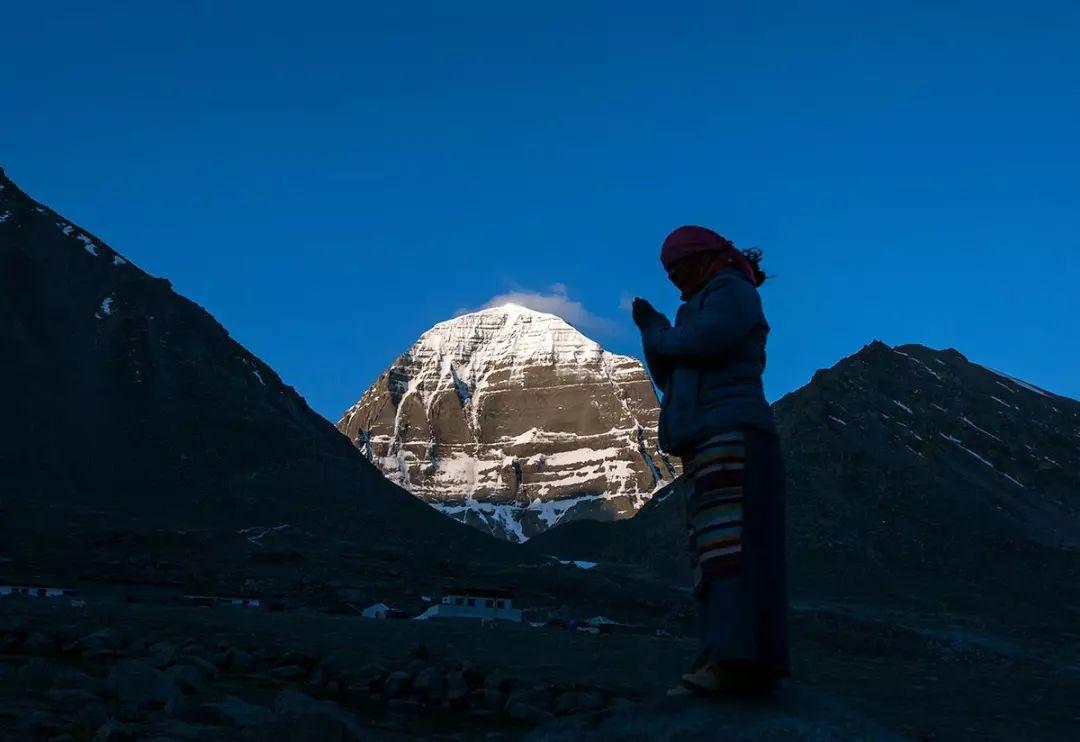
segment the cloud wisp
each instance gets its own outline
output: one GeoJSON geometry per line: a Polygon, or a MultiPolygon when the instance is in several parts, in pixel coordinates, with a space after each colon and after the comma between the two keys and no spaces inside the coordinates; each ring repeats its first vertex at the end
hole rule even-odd
{"type": "MultiPolygon", "coordinates": [[[[547,292],[522,289],[515,289],[496,295],[486,302],[481,308],[490,308],[512,303],[537,311],[554,314],[580,330],[612,334],[620,331],[620,324],[610,319],[599,316],[588,310],[581,302],[571,298],[565,285],[560,283],[552,286],[547,292]]],[[[473,310],[462,310],[458,314],[466,313],[473,310]]]]}

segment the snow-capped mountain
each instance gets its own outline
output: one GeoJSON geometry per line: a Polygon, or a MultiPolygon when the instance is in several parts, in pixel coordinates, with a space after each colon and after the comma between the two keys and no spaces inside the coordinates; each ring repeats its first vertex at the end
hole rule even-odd
{"type": "Polygon", "coordinates": [[[610,353],[557,316],[508,303],[441,322],[422,335],[343,415],[337,426],[392,480],[447,514],[510,541],[522,541],[562,521],[584,518],[608,520],[632,516],[661,485],[675,477],[674,465],[657,448],[658,403],[653,386],[639,360],[610,353]]]}

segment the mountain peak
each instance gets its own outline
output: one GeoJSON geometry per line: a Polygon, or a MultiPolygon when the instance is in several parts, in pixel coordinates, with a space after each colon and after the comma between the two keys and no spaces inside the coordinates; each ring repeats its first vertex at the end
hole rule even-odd
{"type": "Polygon", "coordinates": [[[519,542],[565,518],[586,517],[608,519],[632,515],[674,471],[657,448],[658,403],[651,383],[639,360],[610,353],[555,315],[507,302],[441,322],[422,334],[342,417],[337,426],[393,480],[446,513],[496,534],[519,542]]]}

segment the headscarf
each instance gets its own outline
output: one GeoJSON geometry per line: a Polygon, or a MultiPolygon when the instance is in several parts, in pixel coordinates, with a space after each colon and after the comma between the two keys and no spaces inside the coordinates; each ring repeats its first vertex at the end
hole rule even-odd
{"type": "Polygon", "coordinates": [[[741,270],[755,287],[762,285],[763,276],[754,267],[744,253],[737,248],[732,242],[712,230],[699,226],[687,225],[676,229],[668,235],[663,244],[660,257],[664,268],[669,274],[675,265],[689,256],[705,253],[715,253],[715,259],[711,261],[703,261],[704,274],[696,281],[698,288],[718,271],[728,267],[733,267],[741,270]]]}

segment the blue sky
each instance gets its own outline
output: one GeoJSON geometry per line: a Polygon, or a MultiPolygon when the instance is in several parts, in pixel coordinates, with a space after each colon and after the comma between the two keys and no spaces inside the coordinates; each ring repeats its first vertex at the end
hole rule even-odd
{"type": "Polygon", "coordinates": [[[21,186],[204,306],[332,420],[423,330],[443,318],[511,292],[534,292],[575,304],[586,332],[616,352],[639,352],[625,299],[642,294],[670,313],[679,301],[657,264],[659,241],[675,225],[698,222],[763,251],[772,280],[762,292],[773,327],[766,392],[774,399],[873,339],[957,348],[973,359],[1069,396],[1080,397],[1080,258],[1080,5],[1073,2],[347,3],[206,2],[177,3],[19,3],[5,9],[2,30],[5,58],[0,113],[0,163],[21,186]]]}

